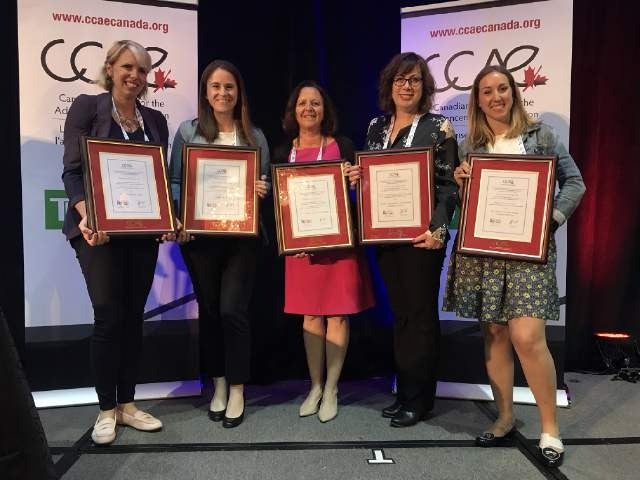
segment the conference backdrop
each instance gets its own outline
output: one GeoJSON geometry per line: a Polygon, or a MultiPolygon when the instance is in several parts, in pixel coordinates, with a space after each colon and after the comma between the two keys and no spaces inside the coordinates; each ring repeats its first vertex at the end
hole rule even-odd
{"type": "MultiPolygon", "coordinates": [[[[563,143],[568,147],[570,109],[573,5],[571,0],[545,0],[541,1],[504,2],[465,1],[408,8],[402,9],[401,30],[401,51],[416,51],[425,58],[435,79],[437,88],[434,111],[448,117],[454,127],[458,141],[462,141],[466,132],[468,98],[475,75],[488,64],[502,65],[512,73],[520,89],[525,108],[533,119],[542,121],[552,126],[563,143]]],[[[566,227],[561,227],[556,234],[558,253],[557,272],[561,310],[559,325],[564,325],[565,318],[566,266],[566,227]]],[[[442,320],[460,320],[452,312],[442,312],[442,320]]],[[[450,253],[453,243],[453,238],[448,247],[450,253]]],[[[444,271],[441,286],[445,286],[444,271]]]]}
{"type": "MultiPolygon", "coordinates": [[[[73,252],[61,232],[67,200],[61,181],[65,118],[74,98],[81,94],[101,94],[100,88],[92,84],[104,61],[107,49],[116,40],[131,39],[145,46],[152,58],[153,65],[148,77],[150,87],[143,103],[162,112],[167,118],[171,140],[180,122],[195,116],[197,100],[197,1],[148,2],[154,5],[104,0],[19,0],[18,8],[20,113],[25,301],[25,322],[27,327],[93,323],[93,314],[80,269],[73,252]]],[[[154,319],[188,318],[195,316],[195,301],[167,311],[158,306],[166,305],[191,293],[191,286],[176,245],[166,244],[161,247],[155,278],[145,310],[163,312],[154,319]]]]}

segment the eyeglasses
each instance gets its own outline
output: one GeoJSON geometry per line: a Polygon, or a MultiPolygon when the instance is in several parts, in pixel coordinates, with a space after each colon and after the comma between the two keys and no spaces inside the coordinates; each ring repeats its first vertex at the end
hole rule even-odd
{"type": "Polygon", "coordinates": [[[422,84],[422,77],[418,77],[414,76],[410,77],[404,77],[401,76],[394,78],[393,82],[394,86],[400,88],[405,86],[408,81],[410,87],[414,88],[422,84]]]}

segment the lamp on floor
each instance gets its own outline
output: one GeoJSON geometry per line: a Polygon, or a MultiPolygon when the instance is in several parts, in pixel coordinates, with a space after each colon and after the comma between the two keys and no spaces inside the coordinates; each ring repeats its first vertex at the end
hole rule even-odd
{"type": "Polygon", "coordinates": [[[622,332],[597,332],[594,334],[599,352],[608,372],[617,374],[612,380],[626,380],[634,383],[640,380],[640,350],[637,342],[630,334],[622,332]]]}

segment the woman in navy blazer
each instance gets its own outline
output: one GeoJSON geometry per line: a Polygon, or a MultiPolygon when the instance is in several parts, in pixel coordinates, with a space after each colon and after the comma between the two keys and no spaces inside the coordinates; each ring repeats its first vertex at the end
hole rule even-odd
{"type": "MultiPolygon", "coordinates": [[[[114,43],[108,51],[100,76],[96,82],[108,92],[97,95],[81,95],[76,98],[69,110],[65,124],[64,165],[62,177],[69,200],[63,231],[75,251],[84,276],[94,312],[94,328],[91,340],[91,360],[100,407],[100,411],[91,436],[95,444],[110,444],[116,437],[116,424],[127,425],[142,431],[156,431],[163,427],[161,421],[137,408],[133,402],[141,344],[144,306],[153,281],[158,251],[158,242],[154,239],[112,239],[102,231],[94,232],[87,227],[85,195],[80,150],[80,136],[87,136],[163,144],[166,153],[168,138],[167,121],[161,112],[143,106],[138,100],[147,90],[146,78],[151,68],[151,59],[144,47],[134,41],[122,40],[114,43]]],[[[164,239],[175,239],[174,234],[167,234],[164,239]]]]}

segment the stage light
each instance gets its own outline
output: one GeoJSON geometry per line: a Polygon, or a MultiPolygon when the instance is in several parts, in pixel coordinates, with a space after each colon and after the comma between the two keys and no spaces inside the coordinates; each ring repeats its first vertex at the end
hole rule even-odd
{"type": "Polygon", "coordinates": [[[606,368],[609,373],[617,373],[613,380],[624,380],[634,382],[640,381],[640,350],[637,342],[629,333],[623,332],[596,332],[594,334],[599,352],[606,368]]]}

